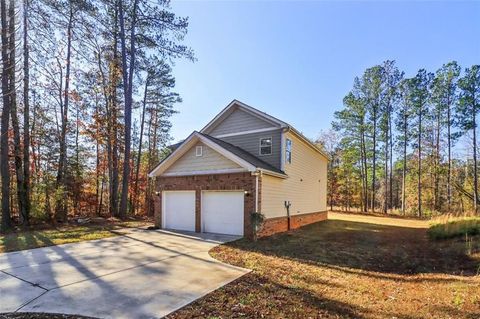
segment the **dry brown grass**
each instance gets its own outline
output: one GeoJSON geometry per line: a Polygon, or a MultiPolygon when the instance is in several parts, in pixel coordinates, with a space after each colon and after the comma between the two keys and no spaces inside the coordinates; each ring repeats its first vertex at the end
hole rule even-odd
{"type": "Polygon", "coordinates": [[[426,233],[426,225],[404,223],[397,220],[345,216],[340,214],[332,216],[337,219],[310,225],[299,230],[262,239],[255,243],[243,240],[220,246],[210,251],[213,257],[234,265],[253,269],[251,273],[201,299],[169,316],[169,318],[402,318],[406,319],[427,318],[480,318],[480,277],[477,273],[480,262],[480,254],[466,255],[464,242],[460,240],[430,241],[426,233]]]}

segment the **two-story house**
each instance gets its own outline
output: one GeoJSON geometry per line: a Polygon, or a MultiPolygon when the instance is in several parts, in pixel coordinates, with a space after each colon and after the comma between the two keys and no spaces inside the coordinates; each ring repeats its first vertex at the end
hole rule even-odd
{"type": "Polygon", "coordinates": [[[238,101],[234,100],[200,131],[195,131],[181,143],[177,145],[175,150],[149,174],[156,179],[155,214],[156,225],[161,228],[201,232],[241,235],[251,237],[253,233],[251,214],[260,211],[266,218],[259,236],[267,235],[296,228],[314,222],[327,219],[327,156],[322,150],[287,123],[238,101]]]}

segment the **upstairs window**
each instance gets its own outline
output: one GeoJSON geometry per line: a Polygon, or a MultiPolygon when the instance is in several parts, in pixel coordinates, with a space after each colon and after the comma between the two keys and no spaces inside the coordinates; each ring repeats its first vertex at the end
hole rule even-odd
{"type": "Polygon", "coordinates": [[[292,141],[290,139],[286,139],[285,157],[285,159],[287,163],[291,163],[292,159],[292,141]]]}
{"type": "Polygon", "coordinates": [[[203,147],[201,146],[196,146],[196,156],[199,157],[203,155],[203,147]]]}
{"type": "Polygon", "coordinates": [[[270,137],[266,138],[261,138],[260,141],[260,155],[271,155],[272,153],[272,138],[270,137]]]}

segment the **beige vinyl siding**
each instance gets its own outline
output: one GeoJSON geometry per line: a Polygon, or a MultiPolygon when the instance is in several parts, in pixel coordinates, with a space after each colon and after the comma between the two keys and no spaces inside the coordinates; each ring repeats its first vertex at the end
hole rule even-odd
{"type": "Polygon", "coordinates": [[[198,171],[203,171],[229,169],[237,169],[242,167],[233,162],[209,147],[201,143],[198,143],[192,147],[180,158],[171,166],[164,173],[176,173],[198,171]],[[196,146],[202,146],[203,150],[202,156],[196,156],[196,146]]]}
{"type": "Polygon", "coordinates": [[[214,136],[253,130],[269,128],[274,126],[270,123],[246,112],[242,110],[236,109],[230,114],[214,128],[210,130],[207,134],[214,136]]]}
{"type": "Polygon", "coordinates": [[[261,208],[263,214],[268,218],[277,217],[286,215],[286,210],[284,206],[284,201],[291,201],[290,212],[291,215],[318,212],[326,210],[327,189],[327,159],[309,146],[295,135],[289,132],[283,135],[292,141],[292,164],[285,163],[285,172],[289,177],[285,179],[264,175],[262,177],[261,208]]]}

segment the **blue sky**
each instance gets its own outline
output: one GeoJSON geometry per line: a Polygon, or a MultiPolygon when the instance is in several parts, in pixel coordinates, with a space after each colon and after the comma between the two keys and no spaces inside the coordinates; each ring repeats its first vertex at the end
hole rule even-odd
{"type": "Polygon", "coordinates": [[[412,76],[420,67],[433,71],[448,61],[457,60],[462,67],[480,63],[480,2],[401,2],[391,1],[387,2],[251,1],[172,1],[172,9],[176,14],[190,17],[189,33],[184,41],[195,50],[198,62],[177,61],[173,70],[177,81],[177,89],[184,101],[176,107],[180,113],[174,116],[172,134],[175,141],[185,138],[194,130],[199,130],[233,99],[237,99],[290,123],[310,138],[316,138],[320,131],[329,128],[335,111],[341,108],[343,98],[352,86],[354,77],[361,74],[367,68],[388,59],[394,59],[407,76],[412,76]]]}

